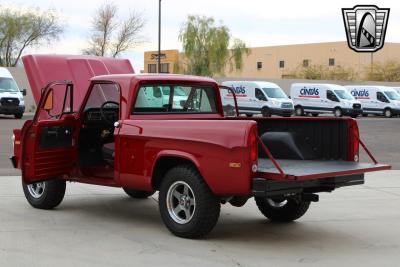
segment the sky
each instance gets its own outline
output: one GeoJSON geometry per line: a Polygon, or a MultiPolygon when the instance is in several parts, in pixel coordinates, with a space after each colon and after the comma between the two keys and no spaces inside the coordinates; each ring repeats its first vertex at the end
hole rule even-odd
{"type": "MultiPolygon", "coordinates": [[[[162,0],[162,49],[181,49],[181,44],[178,40],[179,31],[188,15],[202,15],[214,17],[216,21],[228,27],[233,37],[242,39],[250,47],[336,41],[346,41],[341,8],[350,8],[358,4],[374,4],[382,8],[391,8],[386,37],[386,42],[400,42],[400,1],[389,0],[369,1],[337,0],[333,1],[315,0],[304,0],[300,1],[278,0],[273,1],[257,0],[236,1],[232,0],[203,0],[199,1],[189,0],[162,0]]],[[[11,6],[19,8],[27,8],[54,9],[65,25],[65,31],[59,40],[48,45],[28,51],[33,53],[79,54],[87,45],[87,40],[90,33],[91,19],[98,7],[103,4],[109,2],[115,3],[119,10],[119,17],[126,18],[133,10],[142,14],[146,21],[146,25],[142,33],[146,39],[145,43],[126,52],[122,56],[130,59],[137,73],[143,68],[143,52],[149,50],[157,50],[158,44],[158,0],[60,0],[0,0],[0,5],[11,6]]]]}

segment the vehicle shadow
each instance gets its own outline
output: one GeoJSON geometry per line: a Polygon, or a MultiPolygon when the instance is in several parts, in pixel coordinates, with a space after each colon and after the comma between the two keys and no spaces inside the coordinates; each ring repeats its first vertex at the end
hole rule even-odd
{"type": "MultiPolygon", "coordinates": [[[[333,227],[314,221],[308,221],[306,217],[298,222],[288,223],[282,224],[270,222],[260,214],[256,208],[247,206],[242,209],[255,209],[253,214],[251,210],[251,217],[241,213],[241,209],[242,208],[232,208],[228,207],[229,211],[223,207],[219,221],[213,231],[205,238],[205,242],[211,242],[215,245],[227,243],[244,244],[254,246],[258,246],[262,245],[263,250],[269,247],[273,248],[277,245],[286,247],[288,249],[294,249],[305,245],[309,247],[313,247],[318,250],[318,244],[339,244],[349,250],[353,247],[359,247],[359,240],[353,238],[351,234],[333,227]]],[[[144,231],[149,231],[148,234],[156,232],[165,237],[176,238],[167,229],[161,220],[156,200],[151,198],[142,200],[132,199],[122,194],[116,195],[96,195],[89,197],[67,197],[57,210],[63,213],[73,212],[79,216],[85,216],[87,221],[94,222],[101,221],[110,225],[114,228],[119,226],[140,228],[144,231]]],[[[248,210],[245,212],[249,214],[248,210]]]]}

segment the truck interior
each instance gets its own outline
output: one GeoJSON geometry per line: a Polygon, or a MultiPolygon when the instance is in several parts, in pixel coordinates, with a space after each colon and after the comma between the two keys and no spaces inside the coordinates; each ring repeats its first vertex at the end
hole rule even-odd
{"type": "Polygon", "coordinates": [[[83,107],[83,116],[82,124],[79,135],[79,148],[78,153],[80,170],[85,174],[103,178],[113,178],[114,155],[115,153],[114,132],[115,128],[114,123],[119,120],[120,91],[119,86],[113,83],[95,83],[90,90],[88,98],[83,107]]]}

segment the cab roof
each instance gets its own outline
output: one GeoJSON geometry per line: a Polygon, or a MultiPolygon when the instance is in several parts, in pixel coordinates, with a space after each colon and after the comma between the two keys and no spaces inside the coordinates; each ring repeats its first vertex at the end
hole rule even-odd
{"type": "Polygon", "coordinates": [[[114,74],[112,75],[102,75],[91,78],[92,81],[99,80],[115,80],[128,79],[132,82],[150,81],[165,82],[192,82],[197,83],[199,82],[216,83],[216,81],[210,78],[197,76],[188,75],[170,74],[114,74]]]}

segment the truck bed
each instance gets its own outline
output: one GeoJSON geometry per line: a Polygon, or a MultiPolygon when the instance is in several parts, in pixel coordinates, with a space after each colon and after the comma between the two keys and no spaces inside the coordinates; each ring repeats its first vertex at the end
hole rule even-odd
{"type": "MultiPolygon", "coordinates": [[[[286,175],[288,179],[302,180],[315,179],[329,177],[364,173],[370,171],[375,171],[388,169],[389,166],[383,164],[363,163],[340,160],[302,160],[278,159],[276,161],[286,175]]],[[[278,176],[281,177],[280,173],[271,160],[267,158],[260,158],[259,163],[258,172],[266,176],[273,178],[278,176]]]]}

